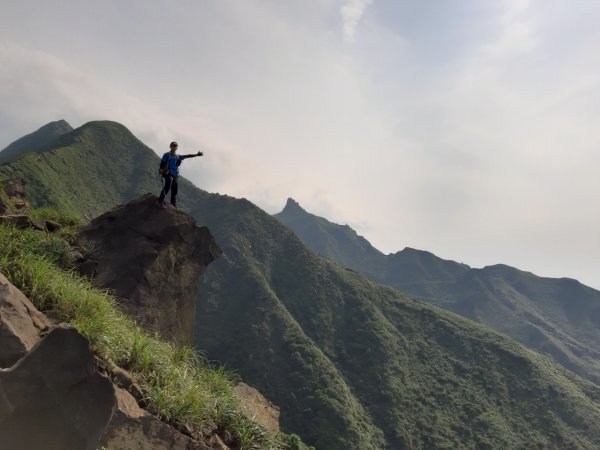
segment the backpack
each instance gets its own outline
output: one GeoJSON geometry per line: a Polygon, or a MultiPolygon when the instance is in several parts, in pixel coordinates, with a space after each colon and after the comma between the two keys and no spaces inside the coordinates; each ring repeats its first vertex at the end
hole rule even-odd
{"type": "MultiPolygon", "coordinates": [[[[166,162],[164,162],[161,160],[158,171],[159,175],[164,175],[169,169],[169,163],[171,159],[174,156],[170,155],[166,162]]],[[[177,164],[178,168],[181,164],[181,160],[175,156],[174,157],[177,158],[176,166],[177,164]]]]}

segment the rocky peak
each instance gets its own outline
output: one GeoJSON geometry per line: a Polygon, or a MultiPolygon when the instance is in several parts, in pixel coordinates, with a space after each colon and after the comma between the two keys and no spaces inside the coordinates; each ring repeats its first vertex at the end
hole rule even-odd
{"type": "Polygon", "coordinates": [[[288,198],[285,206],[283,210],[280,214],[291,214],[306,213],[306,209],[305,211],[298,202],[292,198],[288,198]]]}
{"type": "Polygon", "coordinates": [[[151,194],[147,194],[129,203],[119,206],[93,220],[79,231],[77,240],[84,256],[79,266],[81,274],[90,276],[96,286],[113,291],[117,297],[123,299],[122,309],[149,330],[159,332],[163,337],[179,344],[191,344],[192,340],[199,278],[209,264],[222,253],[207,227],[199,227],[191,216],[170,206],[163,209],[158,206],[156,197],[151,194]]]}
{"type": "Polygon", "coordinates": [[[64,119],[60,119],[60,120],[47,124],[46,127],[50,127],[55,131],[61,132],[64,133],[69,132],[73,130],[72,126],[65,120],[64,119]]]}
{"type": "Polygon", "coordinates": [[[43,314],[39,312],[31,302],[14,286],[8,280],[4,275],[0,273],[0,341],[1,345],[0,358],[0,368],[9,367],[26,354],[38,340],[39,333],[49,327],[50,323],[43,314]]]}

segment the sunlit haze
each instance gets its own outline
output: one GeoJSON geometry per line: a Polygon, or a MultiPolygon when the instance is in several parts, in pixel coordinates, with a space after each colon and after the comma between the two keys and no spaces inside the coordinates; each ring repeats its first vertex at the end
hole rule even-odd
{"type": "Polygon", "coordinates": [[[600,1],[512,0],[482,2],[474,0],[331,0],[105,1],[101,2],[4,0],[0,18],[0,148],[52,120],[65,119],[75,128],[92,119],[118,120],[158,153],[166,152],[169,141],[178,140],[182,154],[202,150],[206,156],[185,162],[181,173],[205,190],[247,198],[272,214],[282,209],[288,196],[296,199],[305,209],[339,223],[348,223],[382,252],[396,252],[408,245],[477,267],[501,262],[544,276],[573,278],[600,289],[600,26],[600,1]]]}

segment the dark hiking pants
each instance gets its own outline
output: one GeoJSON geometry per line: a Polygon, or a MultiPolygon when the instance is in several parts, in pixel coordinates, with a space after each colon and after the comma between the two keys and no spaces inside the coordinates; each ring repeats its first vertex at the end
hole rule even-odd
{"type": "Polygon", "coordinates": [[[163,203],[167,194],[171,191],[171,196],[170,201],[172,205],[176,206],[176,199],[178,188],[177,178],[167,174],[164,178],[164,186],[161,192],[159,200],[161,204],[163,203]]]}

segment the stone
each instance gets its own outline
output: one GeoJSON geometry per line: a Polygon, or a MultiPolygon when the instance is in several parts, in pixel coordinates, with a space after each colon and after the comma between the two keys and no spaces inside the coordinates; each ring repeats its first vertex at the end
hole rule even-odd
{"type": "Polygon", "coordinates": [[[23,181],[19,178],[15,178],[4,182],[2,187],[12,207],[11,209],[15,209],[16,211],[25,212],[29,209],[29,205],[26,199],[23,181]]]}
{"type": "Polygon", "coordinates": [[[213,435],[208,441],[209,446],[211,449],[218,450],[229,450],[232,448],[227,445],[224,442],[219,435],[213,435]]]}
{"type": "Polygon", "coordinates": [[[98,217],[80,230],[77,239],[78,247],[84,252],[84,259],[77,265],[83,275],[90,276],[97,287],[112,290],[118,298],[123,299],[120,305],[123,311],[151,332],[157,331],[164,338],[178,344],[191,345],[192,341],[199,278],[209,264],[217,258],[222,252],[207,228],[198,226],[191,216],[170,206],[163,209],[158,206],[156,196],[147,194],[125,205],[120,206],[98,217]]]}
{"type": "Polygon", "coordinates": [[[71,449],[95,450],[101,435],[111,417],[115,403],[113,386],[109,379],[97,372],[88,341],[71,326],[58,325],[33,347],[29,353],[9,369],[0,369],[0,446],[12,450],[30,450],[34,449],[55,450],[71,449]]]}
{"type": "Polygon", "coordinates": [[[55,232],[59,230],[62,226],[61,224],[55,221],[49,219],[45,219],[44,222],[46,231],[51,232],[55,232]]]}
{"type": "Polygon", "coordinates": [[[39,333],[50,326],[50,322],[25,296],[22,292],[9,282],[5,276],[0,273],[0,368],[10,367],[26,354],[39,341],[39,333]]]}
{"type": "Polygon", "coordinates": [[[33,228],[41,231],[45,231],[45,227],[43,227],[36,223],[28,216],[24,214],[13,214],[9,215],[4,215],[0,216],[0,224],[5,225],[11,225],[21,229],[29,228],[33,228]]]}
{"type": "Polygon", "coordinates": [[[280,426],[279,422],[280,412],[279,407],[273,404],[256,389],[240,381],[235,388],[235,394],[240,398],[242,406],[242,411],[248,419],[255,421],[266,429],[275,437],[280,431],[280,426]]]}
{"type": "MultiPolygon", "coordinates": [[[[218,450],[220,439],[196,440],[157,418],[141,408],[130,393],[118,387],[97,370],[98,359],[91,351],[88,341],[72,327],[62,324],[54,328],[25,356],[9,369],[0,369],[0,449],[15,450],[94,450],[102,448],[113,450],[148,450],[161,449],[184,450],[218,450]]],[[[120,376],[128,375],[123,371],[120,376]]]]}
{"type": "Polygon", "coordinates": [[[116,366],[111,369],[111,377],[114,383],[120,388],[125,390],[131,394],[135,398],[138,403],[144,402],[144,396],[142,391],[140,387],[131,374],[127,371],[119,367],[116,366]]]}
{"type": "Polygon", "coordinates": [[[134,398],[126,391],[115,386],[114,393],[116,400],[116,405],[109,423],[100,441],[99,446],[109,449],[146,450],[162,449],[179,450],[211,450],[211,448],[181,433],[172,427],[162,422],[138,406],[134,398]]]}
{"type": "Polygon", "coordinates": [[[83,254],[79,250],[75,249],[69,249],[61,258],[61,262],[62,266],[70,269],[73,268],[77,268],[80,263],[84,260],[83,254]]]}

